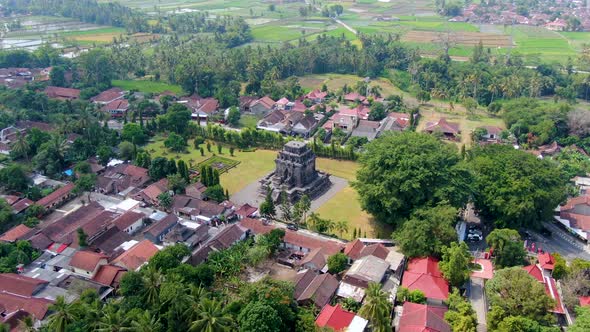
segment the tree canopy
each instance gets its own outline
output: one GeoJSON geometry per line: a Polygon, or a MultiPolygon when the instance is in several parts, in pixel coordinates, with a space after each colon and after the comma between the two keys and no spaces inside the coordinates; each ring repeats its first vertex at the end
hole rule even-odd
{"type": "Polygon", "coordinates": [[[412,132],[405,132],[398,134],[386,135],[365,145],[366,153],[361,156],[357,179],[353,185],[359,193],[362,207],[382,222],[391,223],[397,223],[417,210],[427,206],[433,206],[443,201],[454,207],[462,207],[469,196],[470,175],[460,163],[458,151],[454,146],[446,144],[430,135],[412,132]]]}

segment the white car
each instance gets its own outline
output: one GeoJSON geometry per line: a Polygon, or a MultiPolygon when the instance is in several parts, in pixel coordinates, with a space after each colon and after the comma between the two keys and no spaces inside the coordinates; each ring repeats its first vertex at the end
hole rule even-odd
{"type": "Polygon", "coordinates": [[[476,242],[477,241],[481,241],[483,239],[482,235],[473,233],[467,235],[467,240],[470,241],[476,242]]]}

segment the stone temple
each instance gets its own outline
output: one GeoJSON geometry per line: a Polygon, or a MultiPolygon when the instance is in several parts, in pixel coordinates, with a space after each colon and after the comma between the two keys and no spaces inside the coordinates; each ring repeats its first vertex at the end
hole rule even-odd
{"type": "Polygon", "coordinates": [[[285,191],[290,201],[294,202],[298,201],[301,196],[306,195],[312,199],[316,198],[328,190],[331,186],[331,182],[328,174],[316,170],[316,157],[312,150],[303,142],[289,141],[279,153],[275,161],[276,165],[275,171],[266,176],[261,180],[260,195],[264,196],[271,190],[273,199],[278,202],[281,191],[285,191]]]}

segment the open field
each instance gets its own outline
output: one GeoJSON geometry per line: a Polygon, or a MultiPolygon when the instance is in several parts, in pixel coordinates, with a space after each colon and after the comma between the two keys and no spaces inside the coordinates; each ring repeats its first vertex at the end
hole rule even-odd
{"type": "Polygon", "coordinates": [[[140,92],[149,93],[161,93],[165,91],[169,91],[173,92],[177,94],[182,94],[183,91],[181,87],[177,85],[170,84],[163,82],[158,82],[146,80],[113,80],[112,83],[113,86],[118,87],[124,90],[136,90],[140,92]]]}
{"type": "Polygon", "coordinates": [[[250,128],[255,129],[259,120],[262,118],[259,116],[247,114],[242,114],[239,121],[239,127],[242,128],[250,128]]]}

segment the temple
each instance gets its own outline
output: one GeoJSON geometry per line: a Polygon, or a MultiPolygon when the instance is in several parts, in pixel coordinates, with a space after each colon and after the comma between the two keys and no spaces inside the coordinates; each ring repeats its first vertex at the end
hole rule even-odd
{"type": "Polygon", "coordinates": [[[277,202],[280,198],[280,193],[284,191],[291,202],[297,202],[302,195],[307,195],[310,199],[314,199],[328,190],[331,184],[328,174],[317,171],[315,163],[316,157],[312,150],[304,142],[292,141],[287,143],[279,153],[275,161],[276,165],[275,171],[266,176],[261,180],[260,195],[266,195],[270,189],[273,199],[277,202]]]}

